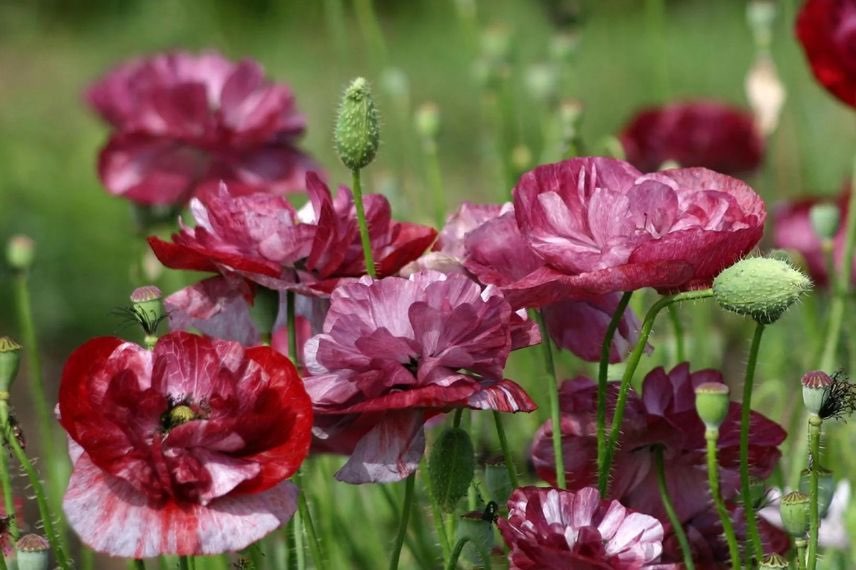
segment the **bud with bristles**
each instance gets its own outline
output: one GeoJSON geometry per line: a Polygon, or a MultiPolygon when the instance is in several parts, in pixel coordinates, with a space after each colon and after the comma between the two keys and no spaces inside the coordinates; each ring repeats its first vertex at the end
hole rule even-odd
{"type": "Polygon", "coordinates": [[[349,169],[353,171],[362,169],[374,160],[380,143],[380,137],[379,118],[368,83],[364,78],[358,77],[347,87],[342,98],[338,113],[334,136],[336,148],[340,159],[349,169]]]}
{"type": "Polygon", "coordinates": [[[469,435],[465,430],[458,428],[451,428],[444,431],[436,441],[429,456],[428,467],[432,493],[439,506],[446,512],[452,512],[460,499],[465,496],[473,479],[475,466],[473,446],[469,435]]]}
{"type": "Polygon", "coordinates": [[[807,410],[813,414],[818,415],[828,391],[833,382],[832,378],[826,373],[820,370],[806,372],[801,378],[802,392],[804,404],[807,410]]]}
{"type": "Polygon", "coordinates": [[[130,296],[131,308],[133,314],[144,330],[145,334],[149,336],[155,335],[160,322],[167,316],[164,308],[161,290],[157,287],[153,285],[147,285],[134,290],[130,296]]]}
{"type": "Polygon", "coordinates": [[[773,553],[765,556],[760,563],[759,570],[780,570],[785,568],[789,568],[790,564],[787,560],[780,555],[775,553],[773,553]]]}
{"type": "Polygon", "coordinates": [[[0,338],[0,394],[4,393],[8,398],[8,392],[17,374],[19,368],[22,346],[12,339],[5,336],[0,338]]]}
{"type": "Polygon", "coordinates": [[[706,382],[695,387],[695,402],[697,413],[708,429],[718,429],[727,416],[730,405],[730,400],[729,395],[730,391],[728,386],[719,382],[706,382]]]}
{"type": "Polygon", "coordinates": [[[714,279],[713,286],[714,297],[721,307],[732,312],[750,316],[760,324],[771,324],[780,318],[782,314],[806,292],[811,288],[811,281],[804,275],[781,260],[761,257],[743,259],[722,272],[714,279]]]}
{"type": "Polygon", "coordinates": [[[17,271],[25,271],[32,266],[35,256],[35,243],[30,237],[23,235],[16,235],[11,237],[7,243],[6,254],[7,262],[11,268],[17,271]]]}
{"type": "MultiPolygon", "coordinates": [[[[818,508],[821,518],[825,517],[831,504],[836,488],[836,482],[831,471],[817,464],[812,467],[817,471],[818,477],[818,508]]],[[[811,471],[808,469],[802,471],[799,483],[799,490],[805,494],[809,494],[811,471]]]]}
{"type": "Polygon", "coordinates": [[[811,207],[809,211],[809,217],[813,231],[823,240],[828,240],[834,238],[839,228],[841,215],[839,207],[833,203],[818,203],[811,207]]]}
{"type": "Polygon", "coordinates": [[[44,538],[35,534],[27,534],[20,538],[16,544],[16,558],[18,570],[47,570],[49,566],[50,550],[50,543],[44,538]]]}
{"type": "Polygon", "coordinates": [[[810,501],[809,496],[798,491],[794,491],[783,496],[780,503],[780,512],[784,529],[794,537],[800,537],[805,536],[809,528],[809,505],[810,501]]]}

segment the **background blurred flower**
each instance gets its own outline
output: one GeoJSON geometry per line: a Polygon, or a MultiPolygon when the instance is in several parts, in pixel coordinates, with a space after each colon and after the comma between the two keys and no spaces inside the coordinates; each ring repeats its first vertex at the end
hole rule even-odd
{"type": "Polygon", "coordinates": [[[803,6],[796,23],[796,32],[805,52],[813,73],[820,84],[841,101],[850,106],[856,108],[856,0],[808,0],[803,6]]]}
{"type": "Polygon", "coordinates": [[[245,349],[238,344],[179,332],[162,336],[152,351],[114,337],[95,338],[74,351],[63,371],[59,402],[60,422],[69,434],[74,468],[63,505],[69,522],[84,543],[100,552],[123,557],[142,558],[168,554],[191,555],[240,550],[288,521],[296,508],[297,487],[286,481],[297,469],[308,452],[312,422],[311,403],[291,361],[267,347],[245,349]]]}

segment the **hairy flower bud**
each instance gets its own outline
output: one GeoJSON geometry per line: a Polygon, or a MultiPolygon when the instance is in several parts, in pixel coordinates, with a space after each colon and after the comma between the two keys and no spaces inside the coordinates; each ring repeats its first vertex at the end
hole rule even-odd
{"type": "MultiPolygon", "coordinates": [[[[818,506],[820,517],[824,519],[832,502],[836,487],[836,482],[831,471],[819,465],[815,464],[814,468],[818,473],[818,506]]],[[[809,494],[811,471],[807,469],[802,471],[799,483],[799,490],[805,494],[809,494]]]]}
{"type": "Polygon", "coordinates": [[[474,460],[474,450],[469,434],[461,428],[451,428],[444,431],[437,440],[432,448],[428,463],[429,474],[432,492],[437,502],[444,511],[452,512],[460,499],[465,496],[472,481],[475,467],[474,460]]]}
{"type": "Polygon", "coordinates": [[[813,414],[818,415],[829,389],[833,382],[832,378],[826,373],[820,370],[806,372],[801,378],[802,392],[804,404],[807,410],[813,414]]]}
{"type": "Polygon", "coordinates": [[[728,386],[722,383],[716,382],[706,382],[695,387],[695,402],[697,413],[708,429],[718,429],[727,416],[730,404],[730,400],[729,395],[730,391],[728,386]]]}
{"type": "Polygon", "coordinates": [[[714,296],[720,306],[727,310],[740,314],[749,316],[761,324],[770,324],[776,321],[800,296],[811,288],[811,281],[800,272],[781,260],[761,257],[743,259],[720,273],[714,280],[713,287],[714,296]]]}
{"type": "Polygon", "coordinates": [[[773,553],[765,556],[760,563],[759,570],[778,570],[786,568],[789,568],[790,565],[788,561],[780,555],[775,553],[773,553]]]}
{"type": "Polygon", "coordinates": [[[838,205],[833,203],[817,203],[810,208],[809,213],[809,217],[813,231],[822,239],[827,240],[834,238],[839,229],[841,213],[838,205]]]}
{"type": "Polygon", "coordinates": [[[24,271],[30,268],[35,258],[35,242],[30,237],[23,235],[16,235],[11,237],[7,243],[6,254],[7,262],[11,268],[17,271],[24,271]]]}
{"type": "Polygon", "coordinates": [[[360,170],[372,162],[376,155],[380,141],[379,116],[367,81],[363,77],[358,77],[347,87],[342,98],[338,113],[335,129],[334,137],[336,148],[340,159],[350,170],[360,170]]]}
{"type": "Polygon", "coordinates": [[[783,526],[788,533],[795,537],[802,537],[807,533],[809,526],[809,496],[799,491],[794,491],[783,496],[780,505],[780,512],[783,526]]]}
{"type": "Polygon", "coordinates": [[[28,534],[21,537],[16,544],[16,549],[17,553],[16,558],[18,570],[47,570],[49,566],[50,545],[48,541],[41,536],[34,534],[28,534]]]}
{"type": "Polygon", "coordinates": [[[6,336],[0,338],[0,400],[4,394],[8,397],[8,391],[17,374],[19,368],[22,346],[12,339],[6,336]]]}

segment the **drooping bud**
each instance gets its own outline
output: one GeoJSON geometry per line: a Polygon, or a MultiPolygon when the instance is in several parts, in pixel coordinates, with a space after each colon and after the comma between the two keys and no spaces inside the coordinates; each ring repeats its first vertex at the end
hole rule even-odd
{"type": "Polygon", "coordinates": [[[799,491],[794,491],[783,496],[780,503],[780,512],[784,529],[794,537],[802,537],[808,532],[809,526],[809,496],[799,491]]]}
{"type": "Polygon", "coordinates": [[[346,167],[353,171],[362,169],[373,161],[376,155],[380,142],[379,116],[367,81],[363,77],[358,77],[347,87],[342,98],[338,113],[334,136],[336,148],[340,159],[346,167]]]}
{"type": "Polygon", "coordinates": [[[475,466],[473,446],[469,435],[465,430],[458,428],[451,428],[444,431],[439,437],[432,448],[428,463],[429,475],[433,495],[440,507],[447,512],[453,512],[458,501],[465,496],[473,479],[475,466]]]}
{"type": "Polygon", "coordinates": [[[818,415],[828,392],[833,382],[832,378],[826,373],[820,370],[808,371],[802,376],[801,380],[803,399],[806,409],[813,414],[818,415]]]}
{"type": "MultiPolygon", "coordinates": [[[[825,517],[831,504],[836,488],[836,484],[832,472],[821,466],[816,464],[813,468],[817,471],[818,477],[818,508],[821,518],[825,517]]],[[[809,494],[810,485],[811,471],[807,469],[802,471],[799,483],[799,490],[805,494],[809,494]]]]}
{"type": "Polygon", "coordinates": [[[502,457],[498,457],[490,460],[485,463],[485,484],[489,498],[498,504],[505,505],[513,490],[507,467],[502,457]]]}
{"type": "Polygon", "coordinates": [[[833,203],[818,203],[811,207],[809,211],[809,217],[813,231],[823,240],[834,238],[839,228],[841,215],[839,207],[833,203]]]}
{"type": "Polygon", "coordinates": [[[811,281],[803,274],[786,263],[777,259],[756,257],[744,259],[721,272],[714,280],[713,285],[714,296],[720,306],[727,310],[740,314],[750,316],[760,324],[771,324],[780,318],[782,314],[806,292],[811,288],[811,281]]]}
{"type": "Polygon", "coordinates": [[[455,534],[456,542],[466,537],[469,541],[462,551],[462,557],[474,564],[485,564],[484,556],[489,557],[493,546],[494,533],[492,528],[495,515],[496,503],[489,503],[485,512],[479,511],[474,511],[461,515],[455,534]]]}
{"type": "Polygon", "coordinates": [[[718,429],[727,416],[730,405],[730,390],[728,386],[719,382],[705,382],[695,388],[695,402],[697,413],[708,429],[718,429]]]}
{"type": "Polygon", "coordinates": [[[32,266],[35,256],[35,242],[30,237],[23,235],[16,235],[11,237],[7,243],[6,254],[7,262],[11,268],[17,271],[25,271],[32,266]]]}
{"type": "Polygon", "coordinates": [[[780,570],[785,568],[789,568],[790,564],[787,560],[780,555],[775,553],[773,553],[765,556],[760,563],[759,570],[780,570]]]}
{"type": "Polygon", "coordinates": [[[22,346],[8,336],[0,337],[0,399],[5,395],[8,399],[8,392],[17,374],[19,368],[22,346]]]}
{"type": "Polygon", "coordinates": [[[161,290],[157,287],[153,285],[147,285],[134,290],[130,296],[131,306],[131,310],[137,321],[142,327],[148,338],[156,335],[158,327],[166,316],[162,296],[161,290]]]}
{"type": "Polygon", "coordinates": [[[16,558],[18,570],[47,570],[49,566],[50,550],[50,544],[44,537],[34,534],[28,534],[21,537],[16,544],[16,558]]]}

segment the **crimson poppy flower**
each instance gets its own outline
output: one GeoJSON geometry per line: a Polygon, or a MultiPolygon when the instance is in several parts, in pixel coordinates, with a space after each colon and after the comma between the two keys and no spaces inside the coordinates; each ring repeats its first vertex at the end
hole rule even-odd
{"type": "Polygon", "coordinates": [[[816,79],[832,94],[847,105],[856,108],[856,0],[808,0],[803,6],[796,23],[796,32],[816,79]]]}
{"type": "Polygon", "coordinates": [[[252,192],[257,191],[286,192],[302,189],[306,171],[317,168],[312,160],[296,147],[296,142],[305,129],[305,121],[297,111],[293,94],[288,86],[267,81],[261,65],[249,59],[234,63],[213,52],[196,55],[183,52],[173,52],[130,61],[119,66],[94,84],[87,93],[88,102],[115,130],[99,157],[99,176],[109,192],[143,204],[183,204],[204,185],[223,180],[230,183],[232,191],[252,192]]]}
{"type": "MultiPolygon", "coordinates": [[[[688,363],[682,363],[667,373],[663,368],[656,368],[645,377],[641,396],[632,390],[629,394],[622,429],[622,436],[615,455],[609,494],[628,507],[668,522],[659,494],[652,450],[654,446],[662,446],[666,470],[666,477],[678,517],[687,528],[692,525],[700,543],[692,547],[702,560],[705,552],[713,552],[723,561],[729,559],[726,545],[718,539],[721,529],[712,531],[716,514],[710,502],[706,469],[706,444],[703,423],[696,413],[694,387],[705,382],[722,382],[721,373],[713,370],[690,372],[688,363]]],[[[579,377],[564,383],[560,390],[561,422],[568,489],[578,489],[596,484],[596,383],[589,378],[579,377]]],[[[763,479],[770,475],[780,456],[778,448],[787,435],[779,425],[758,413],[751,412],[749,463],[751,476],[763,479]]],[[[720,428],[718,455],[722,495],[726,501],[734,501],[739,489],[739,448],[740,404],[732,402],[726,419],[720,428]]],[[[532,450],[532,458],[539,476],[550,482],[554,481],[555,465],[552,450],[552,427],[548,421],[536,434],[532,450]]],[[[611,381],[607,395],[607,408],[614,411],[618,385],[611,381]]]]}
{"type": "MultiPolygon", "coordinates": [[[[361,246],[353,197],[347,188],[340,188],[335,200],[327,187],[315,173],[308,173],[306,179],[310,202],[297,212],[284,197],[261,194],[234,197],[222,186],[218,193],[196,197],[191,202],[191,211],[196,222],[196,227],[183,226],[170,243],[150,236],[149,243],[158,259],[168,267],[240,275],[260,285],[277,290],[289,289],[307,295],[328,295],[341,278],[353,278],[365,274],[365,265],[361,246]]],[[[381,276],[393,274],[425,251],[435,239],[436,231],[430,227],[391,220],[390,204],[382,195],[370,194],[363,198],[377,273],[381,276]]]]}
{"type": "MultiPolygon", "coordinates": [[[[674,169],[643,175],[627,162],[589,156],[541,166],[523,175],[514,190],[514,211],[519,228],[531,248],[544,264],[503,289],[512,305],[539,306],[567,298],[590,298],[608,293],[653,287],[664,293],[708,287],[716,275],[749,251],[760,239],[766,214],[764,203],[744,182],[703,168],[674,169]]],[[[536,265],[532,260],[527,269],[536,265]]]]}
{"type": "Polygon", "coordinates": [[[683,167],[705,167],[725,174],[736,175],[751,172],[759,167],[763,157],[764,140],[751,114],[741,109],[713,101],[691,101],[643,109],[634,116],[621,132],[620,138],[628,162],[643,172],[657,171],[665,163],[672,161],[683,167]]]}
{"type": "Polygon", "coordinates": [[[663,526],[656,518],[630,510],[616,500],[602,500],[596,488],[586,487],[574,492],[550,488],[524,487],[515,490],[508,502],[509,516],[498,520],[500,532],[510,549],[509,562],[513,570],[556,570],[572,568],[576,570],[635,570],[650,568],[677,570],[678,565],[656,565],[662,550],[663,526]]]}
{"type": "Polygon", "coordinates": [[[60,422],[68,433],[74,468],[64,500],[66,517],[83,542],[95,550],[116,556],[142,558],[166,554],[193,555],[238,550],[256,541],[290,519],[296,507],[297,487],[287,481],[308,454],[312,419],[311,404],[295,368],[286,357],[266,347],[244,348],[239,344],[175,331],[160,338],[152,351],[114,337],[95,338],[79,348],[70,356],[62,375],[59,400],[60,422]]]}
{"type": "Polygon", "coordinates": [[[310,375],[304,379],[316,413],[315,435],[319,438],[319,449],[350,454],[350,458],[335,477],[350,483],[398,481],[414,471],[424,451],[424,422],[433,415],[455,408],[491,409],[503,412],[532,411],[536,406],[520,386],[502,375],[512,345],[510,326],[512,310],[496,287],[484,287],[463,275],[424,271],[405,278],[393,277],[377,280],[365,277],[358,281],[342,284],[334,290],[322,333],[307,341],[303,358],[310,375]]]}

